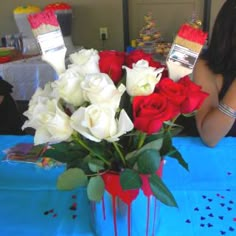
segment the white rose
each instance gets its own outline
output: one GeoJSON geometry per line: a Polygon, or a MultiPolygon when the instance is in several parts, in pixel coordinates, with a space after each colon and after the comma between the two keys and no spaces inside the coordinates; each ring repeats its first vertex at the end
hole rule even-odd
{"type": "Polygon", "coordinates": [[[35,129],[35,133],[34,140],[35,145],[46,143],[57,143],[69,140],[72,134],[73,130],[70,125],[70,117],[63,112],[58,105],[58,101],[55,99],[50,100],[42,97],[38,99],[38,103],[33,104],[33,106],[29,108],[32,111],[28,117],[30,119],[25,122],[22,128],[30,127],[35,129]]]}
{"type": "Polygon", "coordinates": [[[134,128],[134,126],[131,120],[128,115],[124,109],[122,109],[120,113],[119,118],[117,122],[117,125],[118,129],[116,135],[112,135],[114,136],[109,138],[106,140],[110,142],[118,141],[120,136],[121,136],[130,131],[134,128]]]}
{"type": "Polygon", "coordinates": [[[109,142],[118,141],[120,136],[133,129],[133,124],[124,110],[122,110],[118,121],[115,118],[115,114],[114,110],[108,107],[104,107],[96,105],[91,105],[85,108],[81,106],[71,117],[71,126],[86,138],[93,141],[98,142],[105,140],[109,142]]]}
{"type": "Polygon", "coordinates": [[[79,72],[80,74],[85,75],[91,73],[96,73],[100,72],[99,66],[98,61],[99,63],[99,55],[97,50],[93,49],[83,49],[70,55],[69,58],[72,64],[67,67],[72,68],[73,68],[79,72]]]}
{"type": "Polygon", "coordinates": [[[81,83],[81,88],[83,89],[83,93],[86,100],[93,104],[107,105],[115,110],[119,107],[121,97],[125,91],[125,87],[122,83],[117,89],[116,87],[111,79],[107,74],[103,73],[97,73],[95,74],[91,74],[87,75],[81,83]]]}
{"type": "Polygon", "coordinates": [[[63,98],[66,102],[74,106],[79,106],[84,103],[85,99],[84,100],[80,84],[84,77],[78,73],[73,69],[67,69],[65,72],[60,75],[58,80],[54,81],[53,85],[52,85],[55,91],[57,91],[58,95],[59,98],[63,98]]]}
{"type": "Polygon", "coordinates": [[[34,110],[36,105],[37,106],[40,102],[40,104],[46,102],[49,98],[49,100],[55,98],[56,98],[55,92],[52,87],[50,82],[45,85],[44,89],[43,89],[39,87],[37,89],[33,95],[29,102],[28,110],[24,112],[24,115],[29,118],[29,117],[33,116],[34,110]]]}
{"type": "Polygon", "coordinates": [[[132,69],[125,66],[122,67],[126,69],[127,74],[126,79],[126,83],[127,93],[131,96],[136,96],[149,95],[154,92],[155,86],[159,81],[161,77],[161,74],[164,69],[164,68],[157,69],[153,67],[149,67],[148,62],[149,61],[144,60],[140,60],[135,64],[133,64],[133,69],[132,69]]]}

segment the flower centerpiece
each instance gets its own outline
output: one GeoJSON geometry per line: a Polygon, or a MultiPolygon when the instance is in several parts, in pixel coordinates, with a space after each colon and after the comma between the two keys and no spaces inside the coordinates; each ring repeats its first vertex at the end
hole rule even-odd
{"type": "Polygon", "coordinates": [[[164,204],[171,206],[177,206],[175,198],[160,177],[160,169],[166,156],[174,158],[188,171],[188,165],[178,151],[172,144],[172,136],[178,133],[181,127],[174,123],[179,115],[192,115],[200,106],[207,95],[199,86],[195,84],[186,76],[176,82],[168,78],[166,67],[141,50],[136,50],[129,53],[107,50],[99,52],[93,49],[84,49],[69,55],[70,63],[66,71],[59,75],[59,79],[49,83],[43,88],[38,88],[29,103],[29,108],[24,114],[28,119],[22,128],[30,127],[35,129],[34,141],[35,145],[47,144],[44,155],[66,164],[66,169],[58,178],[57,187],[62,190],[69,190],[86,185],[88,198],[93,201],[101,201],[105,190],[129,204],[141,190],[147,195],[152,195],[164,204]]]}

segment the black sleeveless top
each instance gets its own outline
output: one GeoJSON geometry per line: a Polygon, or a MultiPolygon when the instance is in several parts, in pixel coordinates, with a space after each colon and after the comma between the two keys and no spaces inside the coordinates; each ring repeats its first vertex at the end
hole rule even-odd
{"type": "Polygon", "coordinates": [[[21,128],[23,124],[23,120],[15,102],[11,95],[12,90],[13,86],[4,80],[3,80],[1,76],[0,77],[0,95],[4,96],[3,102],[0,105],[0,135],[3,134],[8,134],[15,135],[24,134],[24,133],[21,129],[21,128]]]}
{"type": "MultiPolygon", "coordinates": [[[[224,80],[223,81],[223,85],[221,90],[219,94],[219,100],[221,100],[222,99],[229,88],[231,84],[235,78],[235,76],[234,75],[224,74],[223,76],[224,80]]],[[[236,120],[235,122],[226,136],[231,136],[236,137],[236,120]]]]}

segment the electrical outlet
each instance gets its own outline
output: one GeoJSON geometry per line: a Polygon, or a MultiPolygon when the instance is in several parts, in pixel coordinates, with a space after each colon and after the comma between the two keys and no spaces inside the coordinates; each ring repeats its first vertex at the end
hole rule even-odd
{"type": "Polygon", "coordinates": [[[100,27],[99,31],[100,39],[103,40],[107,40],[108,38],[108,28],[106,27],[100,27]]]}

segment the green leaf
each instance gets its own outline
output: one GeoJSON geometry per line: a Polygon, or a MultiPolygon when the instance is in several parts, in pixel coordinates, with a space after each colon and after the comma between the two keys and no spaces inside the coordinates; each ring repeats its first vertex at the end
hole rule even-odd
{"type": "Polygon", "coordinates": [[[105,187],[104,182],[101,176],[94,176],[96,177],[91,177],[88,184],[87,189],[88,198],[92,201],[100,201],[102,199],[104,192],[105,187]]]}
{"type": "Polygon", "coordinates": [[[125,160],[126,159],[129,166],[133,167],[137,161],[138,160],[138,156],[137,153],[139,152],[136,151],[134,151],[129,153],[125,156],[125,160]]]}
{"type": "Polygon", "coordinates": [[[103,162],[99,160],[94,158],[90,158],[89,162],[88,163],[89,169],[93,172],[98,172],[104,169],[104,164],[103,162]]]}
{"type": "Polygon", "coordinates": [[[64,143],[56,144],[52,145],[44,154],[44,156],[53,158],[54,159],[60,162],[65,163],[73,162],[76,159],[81,159],[88,154],[87,153],[82,147],[73,143],[62,142],[64,143]]]}
{"type": "Polygon", "coordinates": [[[152,141],[144,145],[140,150],[141,151],[149,149],[154,149],[158,151],[160,150],[163,144],[163,140],[164,139],[160,138],[159,139],[152,141]]]}
{"type": "Polygon", "coordinates": [[[49,157],[54,159],[60,162],[65,163],[69,160],[68,159],[66,155],[64,155],[66,154],[55,149],[48,149],[44,154],[45,157],[49,157]]]}
{"type": "Polygon", "coordinates": [[[174,197],[163,182],[160,177],[155,174],[152,174],[149,178],[149,183],[153,193],[155,197],[161,201],[163,203],[169,206],[177,207],[177,204],[174,197]]]}
{"type": "Polygon", "coordinates": [[[138,173],[133,170],[129,169],[125,169],[120,175],[120,183],[122,187],[123,190],[128,190],[140,188],[142,185],[142,181],[138,173]]]}
{"type": "Polygon", "coordinates": [[[133,152],[128,153],[125,157],[125,158],[127,161],[129,165],[129,166],[133,167],[137,161],[140,154],[141,153],[145,150],[152,149],[154,149],[158,151],[161,149],[162,144],[162,140],[161,138],[153,141],[151,141],[143,146],[141,149],[133,151],[133,152]]]}
{"type": "Polygon", "coordinates": [[[97,143],[97,142],[90,141],[88,145],[90,146],[93,152],[93,154],[97,154],[96,155],[105,157],[106,155],[107,150],[108,152],[108,147],[107,147],[109,144],[107,142],[103,141],[97,143]]]}
{"type": "Polygon", "coordinates": [[[172,127],[171,131],[171,135],[172,137],[175,136],[179,135],[182,131],[183,131],[184,127],[180,125],[175,125],[175,127],[172,127]]]}
{"type": "Polygon", "coordinates": [[[172,144],[172,137],[170,132],[168,132],[164,137],[163,141],[163,145],[160,151],[160,154],[162,157],[167,156],[172,157],[178,160],[179,164],[183,166],[187,171],[189,170],[188,165],[183,158],[181,154],[172,144]]]}
{"type": "MultiPolygon", "coordinates": [[[[59,143],[51,145],[52,148],[57,150],[61,152],[64,152],[68,150],[70,143],[64,142],[60,142],[62,143],[59,143]]],[[[50,148],[49,150],[51,150],[50,148]]]]}
{"type": "Polygon", "coordinates": [[[171,157],[177,159],[177,160],[182,167],[183,165],[183,169],[184,168],[188,171],[189,171],[188,164],[183,158],[180,152],[173,146],[172,147],[172,148],[167,154],[168,157],[171,157]]]}
{"type": "Polygon", "coordinates": [[[162,129],[157,132],[159,133],[155,133],[151,135],[148,135],[145,140],[145,143],[148,143],[152,141],[159,140],[163,140],[164,135],[164,131],[162,129]]]}
{"type": "MultiPolygon", "coordinates": [[[[60,143],[51,145],[52,149],[55,149],[60,152],[73,152],[84,151],[84,148],[80,145],[76,143],[72,142],[62,142],[60,143]]],[[[50,148],[49,150],[51,150],[50,148]]]]}
{"type": "Polygon", "coordinates": [[[71,168],[67,170],[58,177],[57,184],[57,188],[60,190],[71,190],[76,188],[79,187],[87,185],[87,177],[83,171],[84,170],[82,170],[78,168],[71,168]]]}
{"type": "Polygon", "coordinates": [[[89,174],[91,174],[91,172],[88,166],[88,164],[85,160],[86,158],[85,156],[85,159],[78,159],[80,158],[74,159],[72,160],[67,162],[66,168],[68,169],[73,168],[78,168],[83,170],[86,175],[89,174]]]}
{"type": "Polygon", "coordinates": [[[153,149],[149,149],[147,150],[142,151],[144,152],[139,153],[138,162],[138,168],[141,173],[146,174],[151,174],[156,172],[159,167],[161,159],[160,153],[157,150],[153,149]]]}
{"type": "Polygon", "coordinates": [[[171,135],[169,131],[168,134],[167,132],[163,139],[163,143],[162,147],[160,151],[161,156],[164,157],[169,151],[170,149],[171,151],[172,145],[172,139],[171,141],[172,136],[171,135]]]}

